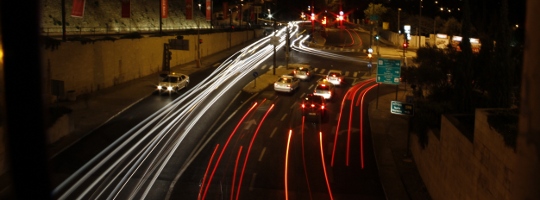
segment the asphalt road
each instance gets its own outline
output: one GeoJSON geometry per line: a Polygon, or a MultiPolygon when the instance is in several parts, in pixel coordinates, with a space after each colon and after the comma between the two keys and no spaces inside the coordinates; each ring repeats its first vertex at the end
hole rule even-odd
{"type": "MultiPolygon", "coordinates": [[[[187,169],[175,185],[171,199],[188,199],[202,197],[209,199],[235,198],[244,199],[284,199],[286,194],[290,199],[330,199],[331,197],[345,199],[386,199],[378,175],[377,166],[370,142],[360,143],[360,128],[362,128],[364,141],[371,141],[369,122],[367,117],[363,117],[364,125],[360,127],[360,113],[355,110],[359,107],[353,105],[355,112],[349,115],[350,100],[344,103],[345,111],[340,111],[343,97],[352,85],[362,81],[360,76],[346,78],[346,84],[336,89],[336,98],[328,102],[328,114],[322,122],[303,122],[299,107],[300,98],[313,91],[314,84],[330,69],[340,69],[344,71],[366,73],[368,67],[357,62],[336,60],[295,52],[291,56],[295,63],[306,63],[317,69],[315,78],[310,81],[302,82],[299,89],[291,94],[276,93],[271,86],[253,96],[245,94],[233,104],[242,106],[228,112],[237,114],[229,120],[224,121],[217,137],[213,139],[187,169]],[[337,132],[339,137],[336,150],[335,165],[331,164],[334,139],[337,132]],[[249,108],[256,102],[263,105],[250,112],[249,108]],[[348,124],[349,117],[353,122],[349,133],[348,124]],[[347,136],[350,132],[350,142],[347,146],[347,136]],[[245,119],[241,120],[244,113],[248,113],[245,119]],[[338,121],[342,122],[337,131],[338,121]],[[347,165],[347,156],[350,160],[347,165]],[[330,185],[329,190],[326,179],[330,185]],[[345,117],[340,119],[340,114],[345,117]],[[362,169],[362,157],[364,165],[362,169]],[[267,111],[273,105],[272,109],[267,111]]],[[[371,90],[364,99],[366,103],[376,98],[376,90],[371,90]]],[[[392,92],[393,88],[385,87],[379,90],[380,94],[392,92]]],[[[271,60],[261,65],[272,65],[271,60]]],[[[364,106],[364,115],[368,108],[364,106]]],[[[277,62],[283,63],[284,59],[277,62]]]]}

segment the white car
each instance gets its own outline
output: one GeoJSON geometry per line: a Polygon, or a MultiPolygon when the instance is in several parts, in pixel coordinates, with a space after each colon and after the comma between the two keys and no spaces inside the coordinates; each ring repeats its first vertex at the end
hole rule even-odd
{"type": "Polygon", "coordinates": [[[282,75],[274,84],[274,90],[278,92],[285,92],[289,93],[292,92],[298,88],[299,86],[300,79],[294,77],[289,75],[282,75]]]}
{"type": "Polygon", "coordinates": [[[340,86],[342,84],[343,80],[343,76],[341,70],[330,70],[327,75],[326,78],[326,80],[336,86],[340,86]]]}
{"type": "Polygon", "coordinates": [[[309,68],[303,67],[299,67],[294,70],[293,71],[294,77],[298,78],[302,80],[309,80],[313,74],[309,68]]]}
{"type": "Polygon", "coordinates": [[[162,93],[169,92],[167,93],[176,92],[188,86],[190,80],[188,75],[179,73],[173,73],[175,72],[172,73],[167,75],[158,83],[157,88],[157,89],[160,94],[162,93]]]}
{"type": "Polygon", "coordinates": [[[332,99],[334,92],[335,92],[334,85],[330,82],[325,79],[323,80],[318,82],[315,88],[313,95],[322,97],[325,99],[332,99]]]}

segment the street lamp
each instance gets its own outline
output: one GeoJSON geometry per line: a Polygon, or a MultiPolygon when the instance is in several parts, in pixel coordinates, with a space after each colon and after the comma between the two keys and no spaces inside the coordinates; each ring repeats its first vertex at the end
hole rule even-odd
{"type": "Polygon", "coordinates": [[[400,23],[400,16],[401,8],[398,8],[398,24],[397,22],[398,28],[398,34],[401,34],[400,23]]]}
{"type": "Polygon", "coordinates": [[[198,5],[200,12],[201,10],[201,3],[199,3],[198,5]]]}

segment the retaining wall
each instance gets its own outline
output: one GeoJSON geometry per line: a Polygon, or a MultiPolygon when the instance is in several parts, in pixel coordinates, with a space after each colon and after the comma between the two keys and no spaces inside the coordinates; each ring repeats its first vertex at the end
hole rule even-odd
{"type": "Polygon", "coordinates": [[[519,183],[512,183],[512,178],[516,170],[520,170],[520,166],[515,164],[517,156],[513,148],[506,146],[502,136],[488,125],[486,111],[482,109],[477,109],[475,115],[474,136],[472,142],[463,135],[450,120],[451,116],[442,115],[441,126],[440,139],[435,136],[431,131],[428,135],[429,141],[424,150],[419,145],[417,135],[413,134],[411,138],[411,150],[419,171],[428,190],[433,199],[514,199],[513,191],[511,191],[511,185],[519,183]]]}
{"type": "MultiPolygon", "coordinates": [[[[121,39],[113,41],[96,41],[92,43],[83,44],[80,42],[63,42],[56,50],[42,49],[42,60],[47,83],[51,80],[56,80],[63,83],[63,87],[62,91],[66,92],[70,91],[70,95],[79,95],[92,92],[119,84],[155,73],[162,71],[163,48],[163,44],[168,42],[169,39],[175,39],[175,36],[166,36],[162,37],[149,37],[137,39],[121,39]]],[[[200,56],[203,57],[222,51],[250,40],[262,36],[262,30],[245,30],[247,31],[217,33],[209,34],[201,34],[200,37],[203,41],[201,45],[200,56]]],[[[182,64],[188,63],[196,60],[197,56],[196,44],[197,40],[197,35],[184,35],[184,39],[189,41],[189,51],[181,50],[172,50],[172,54],[171,67],[182,64]]]]}

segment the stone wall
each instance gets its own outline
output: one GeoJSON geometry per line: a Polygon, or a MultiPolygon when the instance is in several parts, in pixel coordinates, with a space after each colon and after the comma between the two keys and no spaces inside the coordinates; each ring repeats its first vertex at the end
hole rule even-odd
{"type": "Polygon", "coordinates": [[[418,169],[433,199],[512,199],[512,191],[509,189],[512,184],[511,178],[514,171],[520,169],[511,167],[516,155],[513,149],[505,145],[502,136],[490,127],[487,122],[486,110],[481,109],[477,109],[475,114],[474,137],[472,144],[452,123],[453,120],[451,115],[443,115],[441,122],[440,140],[432,133],[428,133],[429,141],[425,149],[421,148],[416,135],[412,134],[411,145],[411,150],[418,167],[418,169]]]}
{"type": "MultiPolygon", "coordinates": [[[[42,60],[46,75],[46,80],[55,80],[62,81],[64,86],[63,92],[71,91],[75,96],[92,92],[119,84],[158,72],[162,70],[163,48],[163,44],[168,42],[169,38],[174,40],[175,36],[165,36],[163,37],[149,37],[138,39],[121,39],[113,41],[96,41],[92,43],[83,44],[80,42],[63,42],[56,50],[42,49],[42,60]]],[[[200,37],[203,41],[200,52],[201,58],[224,50],[255,38],[262,36],[262,30],[248,30],[236,32],[226,32],[210,34],[201,34],[200,37]]],[[[188,63],[196,60],[197,56],[196,45],[197,35],[184,35],[184,39],[190,41],[189,46],[189,51],[179,50],[172,50],[172,54],[171,67],[182,64],[188,63]]]]}

